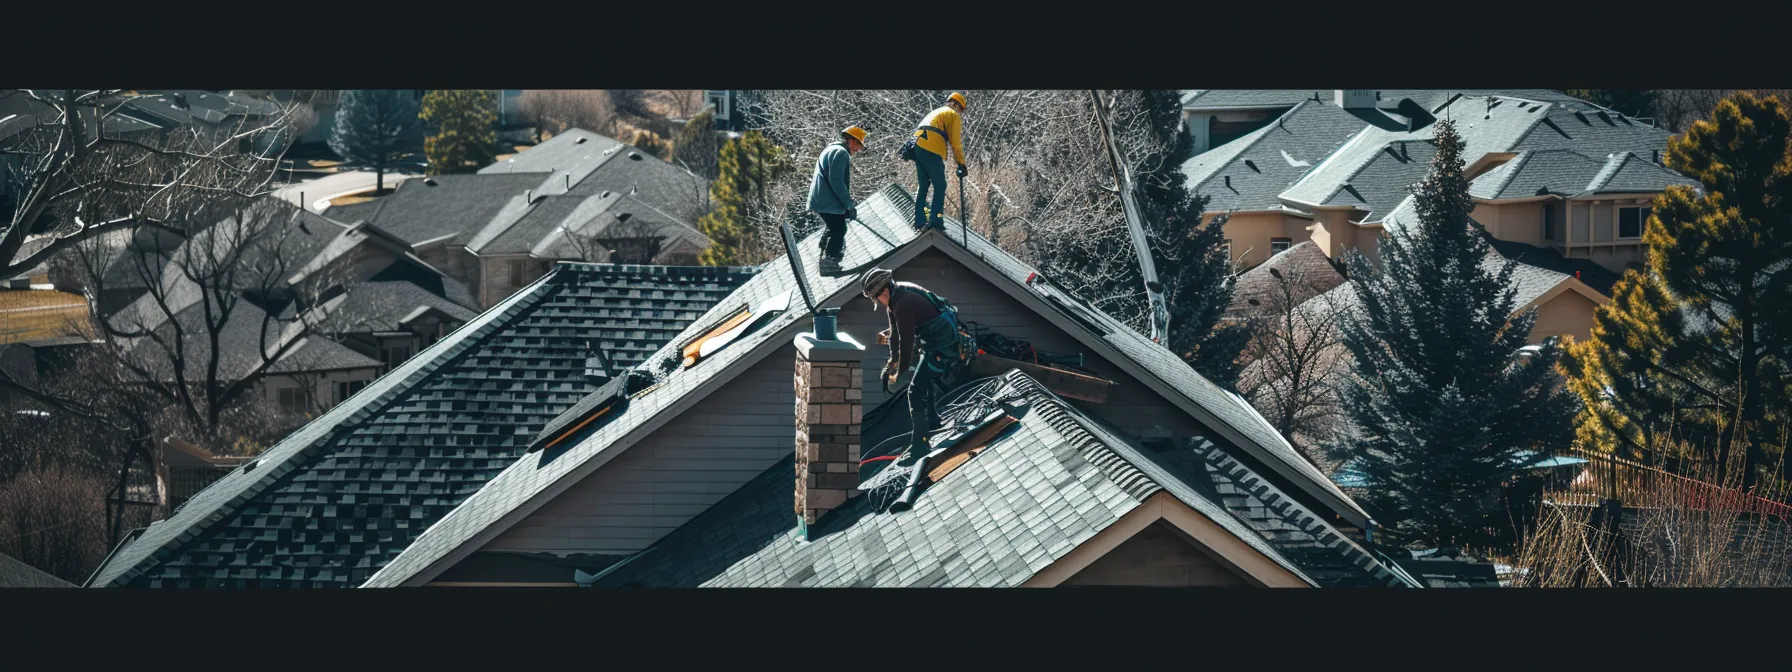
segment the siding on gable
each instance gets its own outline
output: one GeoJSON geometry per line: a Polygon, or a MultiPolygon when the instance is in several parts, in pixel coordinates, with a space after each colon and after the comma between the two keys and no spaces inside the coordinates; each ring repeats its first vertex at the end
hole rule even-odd
{"type": "Polygon", "coordinates": [[[1165,587],[1209,586],[1250,586],[1243,578],[1211,557],[1180,533],[1160,521],[1147,527],[1065,581],[1061,586],[1142,586],[1165,587]]]}
{"type": "MultiPolygon", "coordinates": [[[[1096,356],[1069,335],[940,251],[928,250],[894,271],[896,280],[915,283],[951,301],[966,322],[976,322],[1011,339],[1028,341],[1040,350],[1057,354],[1084,353],[1086,367],[1101,377],[1117,382],[1107,404],[1071,403],[1137,437],[1202,435],[1207,432],[1184,412],[1108,362],[1096,356]]],[[[838,327],[867,346],[865,361],[865,409],[870,410],[887,399],[877,379],[888,356],[888,347],[876,345],[876,334],[888,327],[888,316],[881,308],[873,313],[871,300],[856,296],[841,309],[838,327]]]]}
{"type": "Polygon", "coordinates": [[[521,551],[558,553],[630,553],[640,551],[714,504],[794,450],[794,346],[785,345],[635,445],[484,546],[482,551],[521,551]]]}

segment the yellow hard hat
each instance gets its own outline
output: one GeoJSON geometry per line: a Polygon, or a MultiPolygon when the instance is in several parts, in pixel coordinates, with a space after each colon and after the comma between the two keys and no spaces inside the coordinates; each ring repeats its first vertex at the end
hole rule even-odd
{"type": "Polygon", "coordinates": [[[863,145],[865,143],[868,136],[867,132],[859,126],[854,125],[848,127],[842,131],[843,135],[851,136],[863,145]]]}
{"type": "Polygon", "coordinates": [[[964,96],[960,93],[955,92],[948,97],[949,101],[955,102],[962,108],[967,107],[966,100],[964,96]]]}

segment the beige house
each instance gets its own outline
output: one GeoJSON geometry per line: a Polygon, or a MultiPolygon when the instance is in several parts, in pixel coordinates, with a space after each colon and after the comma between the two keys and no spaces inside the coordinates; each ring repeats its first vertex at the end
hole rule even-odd
{"type": "Polygon", "coordinates": [[[1184,165],[1191,189],[1209,198],[1207,217],[1229,216],[1225,229],[1232,255],[1243,269],[1254,266],[1293,244],[1310,239],[1332,258],[1351,248],[1377,260],[1380,237],[1410,214],[1408,186],[1422,178],[1434,151],[1431,136],[1436,119],[1453,119],[1466,143],[1476,218],[1496,239],[1554,250],[1565,258],[1589,260],[1617,273],[1641,259],[1640,235],[1650,200],[1669,186],[1695,184],[1659,164],[1669,134],[1662,129],[1554,91],[1213,91],[1192,91],[1184,97],[1184,118],[1202,151],[1184,165]]]}
{"type": "Polygon", "coordinates": [[[614,139],[579,129],[572,129],[472,174],[435,176],[403,182],[391,195],[368,202],[329,208],[328,215],[343,222],[371,222],[406,243],[417,256],[472,289],[478,308],[489,308],[544,275],[561,260],[624,264],[693,265],[710,240],[694,226],[708,208],[708,180],[614,139]]]}

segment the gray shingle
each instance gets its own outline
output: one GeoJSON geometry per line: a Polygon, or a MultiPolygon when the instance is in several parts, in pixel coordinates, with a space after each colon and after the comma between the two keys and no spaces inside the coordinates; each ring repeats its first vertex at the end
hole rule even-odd
{"type": "Polygon", "coordinates": [[[618,367],[635,365],[751,276],[749,269],[656,267],[562,264],[546,277],[482,315],[262,454],[250,470],[239,468],[193,498],[167,520],[152,526],[99,570],[94,585],[171,586],[208,585],[321,587],[358,585],[519,456],[531,433],[590,389],[583,377],[586,340],[601,341],[618,367]]]}

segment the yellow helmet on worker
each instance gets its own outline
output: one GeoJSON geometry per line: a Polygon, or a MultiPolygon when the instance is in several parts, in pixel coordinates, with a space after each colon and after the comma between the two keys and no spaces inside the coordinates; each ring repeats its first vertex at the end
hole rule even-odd
{"type": "Polygon", "coordinates": [[[856,125],[852,125],[842,130],[843,137],[850,137],[856,140],[862,145],[864,145],[868,136],[868,132],[856,125]]]}
{"type": "Polygon", "coordinates": [[[954,92],[948,98],[948,102],[952,102],[957,104],[961,110],[967,106],[965,97],[962,93],[954,92]]]}

